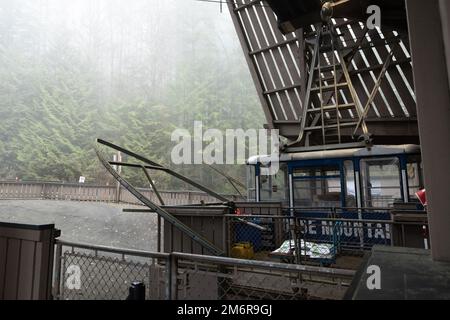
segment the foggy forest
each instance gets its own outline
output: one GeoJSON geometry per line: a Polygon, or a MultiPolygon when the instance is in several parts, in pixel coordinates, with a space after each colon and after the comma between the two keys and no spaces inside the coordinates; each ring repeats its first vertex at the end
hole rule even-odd
{"type": "MultiPolygon", "coordinates": [[[[95,138],[102,138],[121,145],[177,170],[208,186],[214,186],[222,192],[232,191],[215,172],[203,165],[174,167],[170,162],[171,134],[176,128],[192,129],[194,121],[203,121],[205,128],[225,129],[230,128],[262,128],[263,116],[250,75],[228,11],[221,14],[219,4],[186,0],[0,0],[0,180],[77,182],[80,176],[86,176],[86,184],[111,184],[111,178],[102,167],[94,152],[95,138]]],[[[182,186],[178,182],[162,174],[155,174],[155,182],[161,189],[174,190],[182,186]]],[[[220,167],[224,171],[245,182],[245,167],[237,165],[220,167]]],[[[139,172],[125,169],[124,175],[137,185],[145,186],[145,177],[139,172]]]]}

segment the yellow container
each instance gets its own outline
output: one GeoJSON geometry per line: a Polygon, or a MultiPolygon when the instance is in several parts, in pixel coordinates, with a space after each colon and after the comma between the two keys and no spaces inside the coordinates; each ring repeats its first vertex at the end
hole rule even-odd
{"type": "Polygon", "coordinates": [[[254,257],[254,253],[253,246],[251,243],[247,242],[241,242],[243,243],[238,243],[234,244],[231,250],[231,257],[241,259],[253,259],[254,257]]]}

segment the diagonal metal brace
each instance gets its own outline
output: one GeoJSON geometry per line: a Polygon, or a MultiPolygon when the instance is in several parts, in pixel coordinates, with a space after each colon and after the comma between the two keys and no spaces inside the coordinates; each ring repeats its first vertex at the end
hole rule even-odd
{"type": "Polygon", "coordinates": [[[304,136],[306,124],[307,116],[307,110],[310,103],[311,97],[311,91],[312,85],[314,78],[314,72],[316,61],[320,59],[319,55],[320,41],[321,32],[319,28],[319,30],[316,37],[314,46],[314,50],[310,67],[308,81],[308,85],[305,98],[302,104],[303,106],[302,114],[300,122],[300,130],[299,135],[296,140],[292,141],[287,144],[288,147],[292,146],[302,141],[304,136]]]}
{"type": "Polygon", "coordinates": [[[96,146],[95,150],[97,155],[97,156],[103,165],[112,176],[126,189],[145,205],[156,212],[160,216],[194,241],[200,245],[209,252],[213,255],[219,256],[223,256],[224,252],[206,239],[180,221],[168,212],[159,206],[154,203],[146,197],[135,188],[125,179],[119,174],[117,172],[102,155],[96,146]]]}
{"type": "Polygon", "coordinates": [[[353,133],[354,137],[356,134],[358,129],[362,123],[365,119],[372,103],[381,85],[381,83],[389,67],[393,57],[393,52],[391,51],[388,56],[384,64],[379,76],[371,93],[361,116],[353,133]]]}
{"type": "Polygon", "coordinates": [[[152,189],[155,193],[159,201],[162,206],[165,206],[164,200],[162,198],[160,194],[148,172],[146,167],[143,165],[142,164],[142,169],[147,178],[152,189]]]}
{"type": "Polygon", "coordinates": [[[237,186],[242,187],[240,188],[246,189],[246,187],[243,183],[227,174],[216,168],[212,165],[208,165],[209,167],[217,173],[225,178],[232,186],[240,196],[243,196],[243,194],[242,194],[237,186]]]}
{"type": "Polygon", "coordinates": [[[230,200],[221,195],[202,185],[194,181],[189,178],[159,164],[144,157],[124,148],[116,145],[107,141],[101,139],[97,139],[97,142],[102,145],[104,145],[113,149],[121,152],[137,159],[141,161],[150,165],[152,167],[146,167],[149,168],[153,167],[152,169],[165,171],[167,173],[185,182],[215,198],[223,202],[230,202],[230,200]]]}

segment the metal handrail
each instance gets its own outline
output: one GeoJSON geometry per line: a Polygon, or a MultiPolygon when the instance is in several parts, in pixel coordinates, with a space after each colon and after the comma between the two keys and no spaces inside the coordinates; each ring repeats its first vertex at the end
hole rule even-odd
{"type": "Polygon", "coordinates": [[[118,248],[106,246],[98,245],[94,245],[83,243],[78,243],[62,240],[56,240],[56,245],[58,245],[75,248],[96,251],[100,251],[110,253],[118,254],[128,256],[134,256],[147,258],[166,259],[170,258],[170,254],[166,253],[161,253],[130,249],[118,248]]]}
{"type": "Polygon", "coordinates": [[[128,256],[140,257],[154,259],[159,259],[158,263],[164,266],[166,271],[164,285],[165,299],[177,299],[179,289],[178,276],[180,271],[187,267],[192,267],[191,264],[202,264],[217,267],[219,271],[224,267],[231,267],[235,270],[243,270],[254,269],[255,272],[270,272],[270,274],[277,274],[275,271],[291,274],[309,274],[310,276],[327,277],[347,280],[351,280],[355,275],[357,271],[345,269],[337,269],[314,266],[288,264],[266,261],[247,260],[225,257],[209,256],[176,252],[172,253],[161,253],[130,249],[116,248],[107,246],[78,243],[58,239],[55,243],[56,247],[55,260],[55,274],[53,292],[56,299],[62,299],[63,278],[64,270],[61,270],[63,258],[63,247],[68,247],[72,248],[72,254],[76,254],[75,249],[83,249],[90,250],[95,252],[95,257],[101,257],[98,252],[118,254],[123,257],[128,256]]]}
{"type": "Polygon", "coordinates": [[[339,211],[348,210],[355,210],[376,211],[388,211],[395,210],[396,212],[407,211],[407,212],[416,211],[419,213],[424,213],[427,211],[423,210],[415,210],[401,209],[397,209],[393,207],[340,207],[331,207],[325,206],[323,207],[283,207],[283,210],[303,210],[307,211],[316,210],[341,210],[339,211]]]}
{"type": "Polygon", "coordinates": [[[204,263],[210,263],[220,265],[225,265],[245,267],[266,268],[271,270],[275,270],[293,272],[306,272],[314,274],[318,274],[334,276],[349,277],[353,277],[357,273],[353,270],[341,269],[328,268],[304,265],[288,264],[279,263],[267,261],[246,260],[233,258],[199,255],[194,254],[176,253],[172,253],[172,256],[180,260],[186,260],[204,263]]]}
{"type": "Polygon", "coordinates": [[[404,221],[400,222],[392,220],[361,219],[336,218],[314,217],[296,217],[281,215],[245,215],[227,214],[223,216],[227,218],[246,219],[263,219],[286,220],[309,221],[314,221],[337,222],[362,223],[371,224],[401,225],[418,225],[420,226],[427,225],[427,223],[418,221],[416,222],[410,221],[412,222],[404,221]]]}

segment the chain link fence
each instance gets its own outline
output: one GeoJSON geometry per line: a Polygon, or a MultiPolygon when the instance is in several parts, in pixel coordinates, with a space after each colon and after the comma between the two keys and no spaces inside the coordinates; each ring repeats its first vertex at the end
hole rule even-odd
{"type": "Polygon", "coordinates": [[[266,300],[341,299],[350,283],[354,274],[354,270],[344,270],[280,263],[177,253],[162,254],[127,250],[77,244],[59,241],[57,245],[54,284],[54,298],[62,300],[127,300],[129,288],[134,281],[143,282],[146,288],[146,298],[153,300],[173,299],[182,300],[229,300],[262,299],[266,300]]]}
{"type": "Polygon", "coordinates": [[[230,256],[236,258],[247,258],[259,260],[277,259],[281,262],[303,264],[314,264],[325,266],[342,267],[346,268],[350,267],[346,257],[359,256],[363,255],[365,251],[369,250],[375,245],[394,246],[406,246],[406,240],[405,230],[413,230],[414,236],[419,240],[415,243],[428,243],[428,238],[426,231],[427,225],[421,222],[398,223],[391,220],[357,219],[313,217],[271,216],[239,215],[241,216],[232,215],[228,217],[228,240],[230,256]]]}
{"type": "Polygon", "coordinates": [[[175,298],[181,300],[206,300],[210,299],[217,300],[295,300],[318,299],[342,299],[354,275],[354,271],[315,267],[310,266],[286,264],[264,261],[258,261],[194,255],[174,254],[178,258],[177,265],[177,289],[175,298]]]}
{"type": "Polygon", "coordinates": [[[126,300],[128,296],[130,287],[133,282],[142,282],[146,288],[146,298],[151,299],[164,299],[169,296],[166,290],[168,277],[167,268],[168,255],[163,254],[86,245],[63,242],[58,242],[56,252],[54,295],[55,299],[68,300],[126,300]]]}
{"type": "Polygon", "coordinates": [[[325,217],[316,216],[258,215],[227,214],[222,216],[220,228],[225,235],[224,242],[229,257],[218,257],[180,253],[154,253],[64,242],[58,240],[55,256],[54,298],[65,300],[123,300],[127,299],[132,282],[141,282],[146,286],[146,299],[178,299],[182,300],[209,299],[215,300],[276,299],[342,299],[355,272],[361,264],[361,254],[375,245],[406,246],[408,237],[414,237],[420,242],[427,241],[426,226],[423,221],[406,223],[399,223],[392,219],[377,220],[344,218],[337,215],[325,217]]]}

